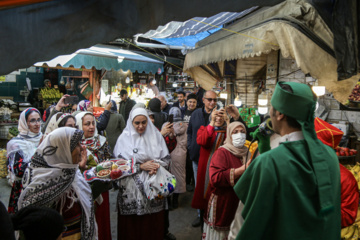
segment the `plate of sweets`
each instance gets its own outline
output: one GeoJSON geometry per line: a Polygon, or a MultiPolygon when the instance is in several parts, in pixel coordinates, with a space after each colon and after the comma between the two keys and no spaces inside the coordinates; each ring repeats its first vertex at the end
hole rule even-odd
{"type": "Polygon", "coordinates": [[[99,163],[96,167],[92,167],[91,169],[86,170],[83,174],[86,181],[91,182],[96,180],[107,181],[115,181],[133,174],[135,173],[134,162],[133,160],[117,159],[112,159],[99,163]]]}

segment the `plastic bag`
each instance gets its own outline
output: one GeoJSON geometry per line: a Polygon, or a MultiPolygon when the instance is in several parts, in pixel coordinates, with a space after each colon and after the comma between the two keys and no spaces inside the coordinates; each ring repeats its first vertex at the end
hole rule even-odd
{"type": "Polygon", "coordinates": [[[176,179],[174,175],[167,171],[164,167],[160,166],[156,174],[150,176],[147,171],[143,171],[142,174],[144,174],[144,189],[146,196],[149,200],[160,199],[170,196],[173,192],[175,188],[176,184],[176,179]]]}

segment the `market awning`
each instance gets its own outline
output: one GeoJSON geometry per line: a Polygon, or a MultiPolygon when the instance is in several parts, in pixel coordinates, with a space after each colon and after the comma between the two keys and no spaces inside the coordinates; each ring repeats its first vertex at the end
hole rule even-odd
{"type": "Polygon", "coordinates": [[[141,37],[155,40],[160,42],[166,45],[177,46],[195,47],[195,43],[207,37],[220,29],[218,27],[242,17],[252,12],[259,7],[253,7],[239,13],[235,12],[222,12],[208,18],[204,17],[195,17],[184,22],[174,21],[170,22],[164,26],[160,26],[155,30],[151,30],[143,34],[138,34],[134,37],[141,37]]]}
{"type": "Polygon", "coordinates": [[[81,68],[92,69],[93,67],[99,70],[103,69],[108,70],[116,70],[116,71],[121,69],[125,71],[129,70],[133,72],[137,71],[149,73],[149,72],[156,73],[160,67],[163,72],[163,66],[164,62],[147,57],[134,52],[110,46],[100,45],[96,45],[86,49],[81,49],[72,54],[59,56],[49,61],[35,63],[34,66],[41,67],[66,67],[81,68]]]}
{"type": "Polygon", "coordinates": [[[281,50],[282,55],[285,57],[291,56],[304,73],[309,73],[315,78],[319,80],[319,84],[325,85],[329,92],[333,92],[335,98],[341,102],[345,102],[349,93],[345,94],[339,90],[349,89],[353,87],[357,80],[356,77],[339,82],[337,80],[337,64],[333,48],[333,34],[312,5],[304,1],[286,1],[275,6],[255,13],[254,15],[229,27],[229,31],[220,31],[199,42],[197,48],[189,52],[186,56],[184,66],[184,70],[192,76],[197,81],[201,84],[208,87],[213,86],[217,79],[211,74],[206,74],[205,68],[208,64],[240,59],[267,54],[274,50],[281,50]]]}

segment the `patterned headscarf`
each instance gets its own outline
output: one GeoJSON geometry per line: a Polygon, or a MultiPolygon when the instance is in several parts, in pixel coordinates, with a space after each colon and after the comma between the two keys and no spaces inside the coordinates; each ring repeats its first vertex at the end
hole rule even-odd
{"type": "Polygon", "coordinates": [[[58,128],[59,124],[66,116],[70,116],[70,114],[68,113],[64,113],[60,112],[53,115],[48,124],[45,131],[44,136],[45,137],[50,133],[56,129],[58,128]]]}
{"type": "Polygon", "coordinates": [[[91,101],[87,100],[83,100],[79,102],[77,106],[77,111],[87,111],[87,110],[91,103],[91,101]]]}
{"type": "Polygon", "coordinates": [[[71,208],[76,200],[80,203],[83,213],[81,217],[81,235],[82,239],[97,239],[97,228],[94,211],[94,206],[90,187],[82,175],[78,167],[78,164],[74,164],[72,158],[72,152],[80,141],[83,135],[83,131],[67,127],[63,127],[55,130],[46,137],[37,149],[30,165],[26,170],[23,176],[23,189],[18,202],[19,209],[29,206],[45,206],[50,207],[55,203],[60,203],[60,214],[64,207],[71,208]],[[64,206],[67,198],[72,200],[71,206],[64,206]]]}
{"type": "Polygon", "coordinates": [[[35,133],[31,132],[27,124],[26,116],[32,112],[38,112],[40,117],[40,112],[35,108],[26,108],[20,115],[18,126],[19,133],[17,137],[13,138],[8,142],[7,147],[7,153],[9,161],[9,165],[12,172],[13,172],[13,168],[15,153],[19,153],[23,159],[23,162],[26,163],[30,162],[31,158],[35,152],[36,148],[37,148],[42,137],[41,128],[39,133],[35,133]]]}

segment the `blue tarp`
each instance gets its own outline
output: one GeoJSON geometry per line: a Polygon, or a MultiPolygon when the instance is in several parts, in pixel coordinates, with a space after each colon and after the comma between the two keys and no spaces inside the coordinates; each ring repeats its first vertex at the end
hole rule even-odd
{"type": "Polygon", "coordinates": [[[205,17],[195,17],[184,22],[170,22],[164,26],[160,26],[155,30],[151,30],[144,34],[137,34],[136,36],[150,39],[155,40],[167,45],[174,46],[184,46],[192,48],[195,47],[195,43],[207,37],[213,33],[220,30],[223,25],[245,16],[250,13],[257,9],[259,7],[253,7],[239,13],[235,12],[223,12],[207,18],[205,17]]]}

